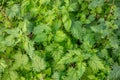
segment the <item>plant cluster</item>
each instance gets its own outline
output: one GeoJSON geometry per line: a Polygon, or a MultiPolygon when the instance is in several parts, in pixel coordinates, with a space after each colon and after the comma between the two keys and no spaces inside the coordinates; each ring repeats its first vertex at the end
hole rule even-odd
{"type": "Polygon", "coordinates": [[[0,0],[0,80],[119,80],[120,78],[120,16],[119,0],[0,0]]]}

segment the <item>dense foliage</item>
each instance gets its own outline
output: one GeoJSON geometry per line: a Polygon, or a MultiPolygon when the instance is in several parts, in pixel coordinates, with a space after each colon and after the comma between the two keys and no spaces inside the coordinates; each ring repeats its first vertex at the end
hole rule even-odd
{"type": "Polygon", "coordinates": [[[120,1],[118,0],[0,0],[0,80],[119,80],[120,78],[120,17],[119,13],[120,13],[119,5],[120,1]]]}

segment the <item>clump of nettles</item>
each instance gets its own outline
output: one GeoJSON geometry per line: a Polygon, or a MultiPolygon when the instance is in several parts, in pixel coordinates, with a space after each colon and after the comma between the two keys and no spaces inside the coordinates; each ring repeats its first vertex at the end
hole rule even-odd
{"type": "Polygon", "coordinates": [[[108,80],[119,80],[120,70],[120,44],[119,40],[120,36],[120,17],[119,12],[120,14],[119,0],[13,0],[1,0],[0,3],[0,80],[108,80]]]}

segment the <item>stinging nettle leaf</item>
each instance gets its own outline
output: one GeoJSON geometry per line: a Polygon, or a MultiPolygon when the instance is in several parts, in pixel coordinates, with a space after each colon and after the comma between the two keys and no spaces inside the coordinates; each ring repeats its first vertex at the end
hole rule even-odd
{"type": "Polygon", "coordinates": [[[46,64],[44,60],[38,56],[37,55],[33,55],[32,62],[33,71],[37,72],[41,72],[40,71],[45,69],[46,68],[46,64]]]}
{"type": "Polygon", "coordinates": [[[111,70],[107,78],[109,80],[119,80],[120,78],[120,66],[116,65],[114,65],[113,68],[113,70],[111,70]]]}
{"type": "Polygon", "coordinates": [[[62,19],[64,26],[66,31],[69,32],[72,24],[72,22],[68,15],[69,14],[63,14],[62,19]]]}
{"type": "Polygon", "coordinates": [[[45,33],[41,33],[41,34],[36,35],[34,39],[35,42],[45,42],[47,39],[47,35],[45,33]]]}
{"type": "Polygon", "coordinates": [[[78,69],[77,74],[78,72],[78,76],[80,79],[83,75],[86,69],[86,67],[85,63],[81,62],[79,62],[78,65],[78,69]]]}
{"type": "Polygon", "coordinates": [[[4,61],[6,60],[0,59],[0,75],[3,71],[4,73],[4,71],[7,66],[6,62],[4,61]]]}
{"type": "Polygon", "coordinates": [[[28,62],[29,60],[27,55],[25,54],[20,53],[22,52],[18,52],[18,53],[14,55],[15,62],[12,68],[13,69],[18,69],[20,67],[25,66],[28,62]]]}
{"type": "Polygon", "coordinates": [[[43,33],[48,33],[52,30],[49,28],[50,27],[45,24],[41,23],[41,24],[35,27],[33,32],[35,35],[43,33]]]}
{"type": "Polygon", "coordinates": [[[103,6],[104,2],[104,0],[91,0],[93,1],[89,4],[88,8],[93,9],[97,8],[95,7],[99,7],[103,6]]]}
{"type": "Polygon", "coordinates": [[[99,58],[100,57],[94,56],[92,56],[89,61],[89,63],[88,61],[89,65],[94,72],[95,70],[95,72],[99,70],[104,69],[104,66],[102,62],[99,58]]]}
{"type": "Polygon", "coordinates": [[[6,46],[14,46],[15,41],[15,37],[11,35],[9,37],[8,35],[5,39],[5,41],[3,41],[3,44],[6,46]]]}
{"type": "Polygon", "coordinates": [[[68,19],[64,24],[65,29],[68,33],[69,32],[71,27],[72,23],[71,19],[68,19]]]}
{"type": "Polygon", "coordinates": [[[20,13],[20,6],[18,4],[14,4],[13,7],[12,5],[10,9],[7,8],[6,11],[7,14],[10,19],[16,16],[20,13]]]}
{"type": "Polygon", "coordinates": [[[66,35],[64,32],[59,30],[60,31],[57,31],[55,36],[54,39],[56,42],[61,42],[65,40],[67,36],[66,35]]]}
{"type": "Polygon", "coordinates": [[[9,29],[5,30],[7,33],[15,37],[18,37],[19,35],[20,28],[19,30],[19,28],[15,28],[13,29],[9,29]]]}
{"type": "Polygon", "coordinates": [[[68,11],[72,11],[70,12],[75,11],[76,11],[78,7],[78,4],[76,3],[71,3],[68,8],[68,11]]]}
{"type": "Polygon", "coordinates": [[[82,26],[81,28],[82,24],[82,23],[78,21],[75,21],[73,24],[72,29],[71,27],[71,32],[74,38],[75,37],[77,39],[83,38],[82,37],[82,26]]]}

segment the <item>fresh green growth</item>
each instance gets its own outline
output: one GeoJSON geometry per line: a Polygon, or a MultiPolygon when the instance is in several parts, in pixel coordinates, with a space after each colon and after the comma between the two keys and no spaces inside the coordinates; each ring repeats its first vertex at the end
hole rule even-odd
{"type": "Polygon", "coordinates": [[[119,0],[0,0],[0,80],[119,80],[120,78],[120,16],[119,0]]]}

